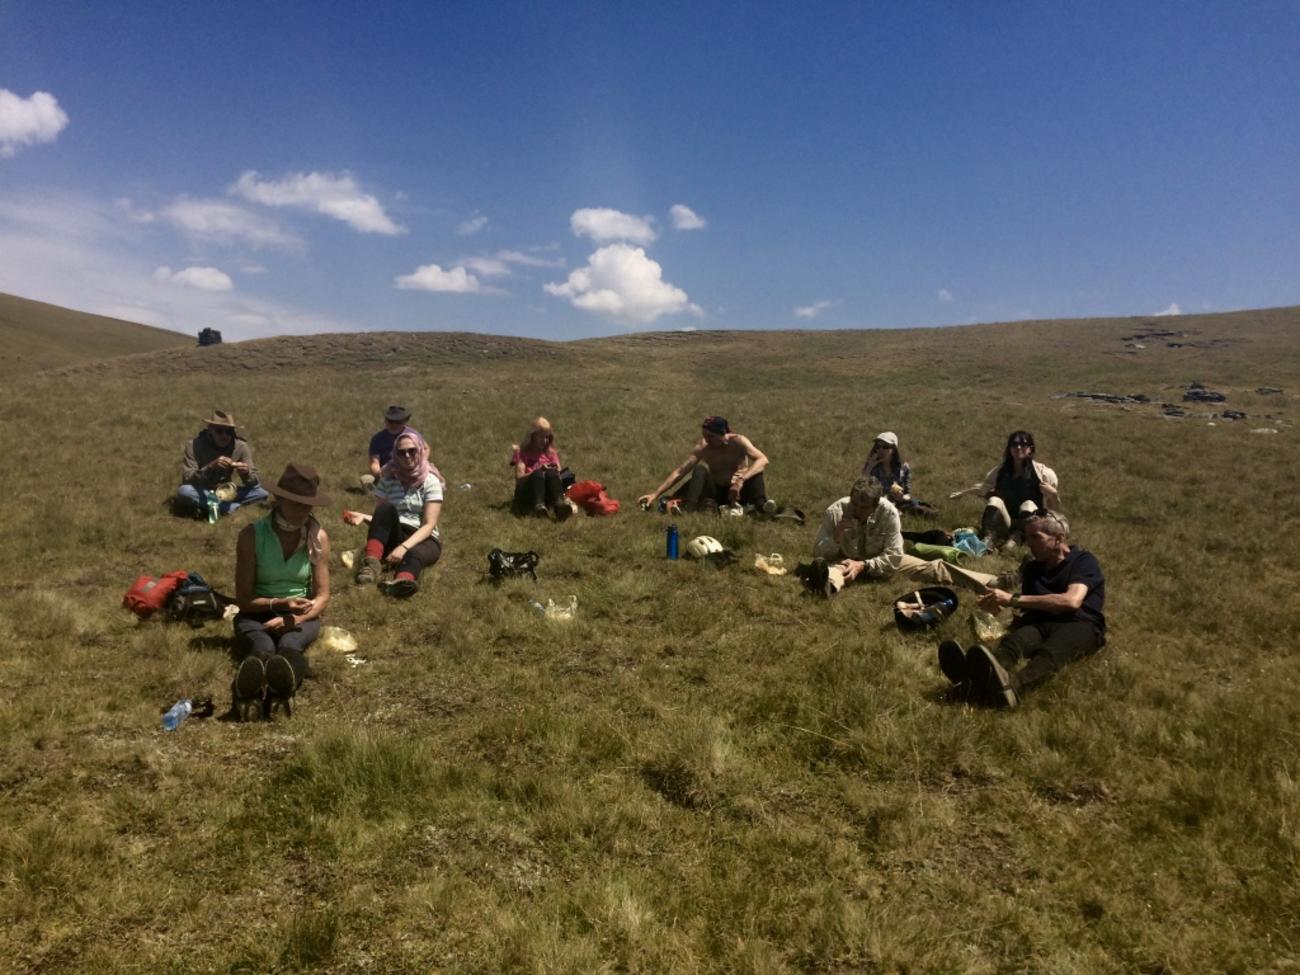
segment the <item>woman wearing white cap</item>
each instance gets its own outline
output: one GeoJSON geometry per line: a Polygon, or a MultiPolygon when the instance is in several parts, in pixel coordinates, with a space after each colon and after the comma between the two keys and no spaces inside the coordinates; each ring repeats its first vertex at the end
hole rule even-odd
{"type": "Polygon", "coordinates": [[[885,494],[897,508],[906,509],[912,505],[910,467],[901,457],[898,447],[898,437],[893,431],[885,431],[876,436],[872,449],[862,467],[861,476],[878,480],[885,494]]]}

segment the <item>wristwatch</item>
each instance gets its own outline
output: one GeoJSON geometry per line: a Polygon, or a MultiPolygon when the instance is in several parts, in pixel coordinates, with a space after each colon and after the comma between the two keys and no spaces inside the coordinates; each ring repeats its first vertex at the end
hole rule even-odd
{"type": "Polygon", "coordinates": [[[1013,608],[1017,608],[1020,606],[1021,598],[1022,593],[1016,593],[1011,596],[1010,604],[1013,608]]]}

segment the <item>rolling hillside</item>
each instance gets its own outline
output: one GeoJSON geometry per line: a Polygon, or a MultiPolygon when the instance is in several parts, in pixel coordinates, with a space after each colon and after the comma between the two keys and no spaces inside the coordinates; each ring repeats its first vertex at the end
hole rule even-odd
{"type": "Polygon", "coordinates": [[[193,344],[195,339],[179,333],[72,310],[11,295],[0,294],[0,377],[19,375],[57,367],[193,344]]]}

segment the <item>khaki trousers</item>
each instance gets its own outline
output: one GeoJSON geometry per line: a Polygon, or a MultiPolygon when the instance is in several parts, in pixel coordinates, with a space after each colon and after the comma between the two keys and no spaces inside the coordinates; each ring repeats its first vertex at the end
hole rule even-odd
{"type": "MultiPolygon", "coordinates": [[[[993,496],[987,499],[985,510],[982,517],[982,525],[986,528],[991,527],[991,522],[995,519],[1000,524],[1002,536],[1009,533],[1012,527],[1013,521],[1004,501],[1000,497],[993,496]]],[[[1033,501],[1024,501],[1017,513],[1017,520],[1023,520],[1034,513],[1039,509],[1033,501]]]]}
{"type": "MultiPolygon", "coordinates": [[[[978,572],[953,565],[942,560],[929,561],[905,554],[898,568],[889,578],[902,578],[913,581],[937,585],[957,586],[979,592],[991,586],[997,576],[991,574],[978,572]]],[[[828,580],[833,591],[838,593],[846,583],[844,572],[836,563],[828,566],[828,580]]]]}

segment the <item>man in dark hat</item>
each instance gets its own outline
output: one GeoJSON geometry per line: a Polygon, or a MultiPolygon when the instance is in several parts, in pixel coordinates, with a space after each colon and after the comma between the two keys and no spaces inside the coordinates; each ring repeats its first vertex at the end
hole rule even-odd
{"type": "Polygon", "coordinates": [[[728,505],[739,511],[742,505],[771,515],[777,506],[766,498],[763,474],[769,459],[745,436],[731,431],[727,420],[720,416],[709,416],[702,421],[701,438],[687,458],[673,470],[655,491],[637,499],[642,508],[648,508],[690,471],[691,477],[673,496],[673,500],[689,511],[728,505]]]}
{"type": "Polygon", "coordinates": [[[384,427],[372,436],[369,445],[369,472],[361,477],[361,486],[367,490],[371,489],[378,478],[384,465],[388,464],[391,459],[396,439],[407,426],[411,415],[409,410],[399,405],[390,405],[385,413],[384,420],[384,427]]]}
{"type": "Polygon", "coordinates": [[[215,497],[218,512],[223,515],[237,510],[240,506],[265,500],[269,495],[260,484],[249,443],[238,435],[234,418],[228,411],[214,410],[211,416],[205,419],[205,427],[184,448],[181,471],[182,483],[175,495],[173,509],[178,514],[202,517],[209,513],[209,500],[215,497]]]}
{"type": "Polygon", "coordinates": [[[1105,644],[1106,621],[1104,616],[1105,582],[1100,565],[1091,552],[1069,543],[1070,525],[1063,514],[1043,509],[1025,521],[1024,538],[1031,555],[1021,566],[1020,593],[994,587],[980,599],[980,608],[993,613],[1009,607],[1017,614],[1008,633],[993,650],[979,643],[965,651],[955,640],[945,640],[938,648],[940,669],[951,682],[981,704],[1014,709],[1023,694],[1047,681],[1067,663],[1095,653],[1105,644]],[[1022,669],[1014,669],[1020,660],[1028,661],[1022,669]]]}

